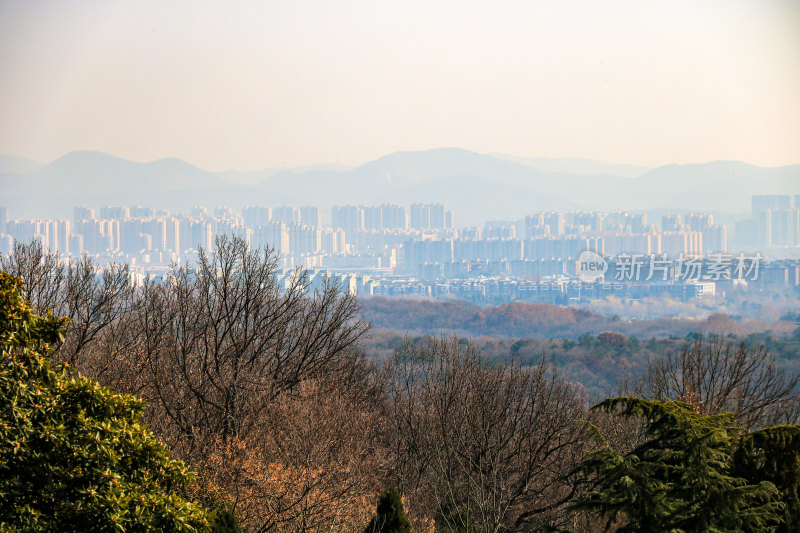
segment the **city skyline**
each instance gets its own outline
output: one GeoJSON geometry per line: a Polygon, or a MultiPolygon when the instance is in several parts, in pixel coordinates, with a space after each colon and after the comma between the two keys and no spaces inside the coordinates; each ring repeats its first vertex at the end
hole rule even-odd
{"type": "Polygon", "coordinates": [[[318,206],[249,206],[237,212],[226,206],[192,208],[188,214],[143,206],[74,207],[72,219],[9,220],[7,208],[0,206],[0,258],[8,258],[36,242],[63,264],[90,261],[99,266],[124,263],[133,284],[166,277],[175,265],[186,265],[198,259],[201,249],[216,254],[217,238],[240,239],[248,249],[274,255],[275,274],[282,286],[290,284],[300,269],[312,290],[321,289],[331,278],[350,294],[361,296],[456,298],[478,302],[532,301],[563,304],[622,298],[627,301],[652,298],[684,301],[725,302],[729,292],[772,290],[800,286],[800,195],[755,195],[749,218],[736,221],[733,247],[729,242],[727,227],[708,213],[666,214],[657,219],[621,211],[533,212],[520,219],[487,220],[482,227],[460,226],[444,204],[332,205],[330,223],[323,222],[318,206]]]}
{"type": "MultiPolygon", "coordinates": [[[[15,241],[26,242],[37,239],[48,249],[73,256],[85,253],[123,253],[130,257],[156,255],[153,264],[165,264],[199,248],[212,249],[214,235],[238,235],[255,248],[270,245],[284,255],[284,263],[321,265],[323,256],[336,254],[384,257],[384,267],[395,268],[395,258],[402,253],[413,271],[416,262],[407,258],[417,254],[429,263],[432,248],[427,243],[450,241],[449,257],[440,260],[518,259],[575,258],[584,250],[613,255],[631,253],[697,256],[727,252],[729,238],[727,224],[718,222],[711,213],[670,213],[657,217],[623,211],[534,211],[521,218],[488,219],[478,226],[459,224],[454,213],[441,203],[414,203],[408,206],[386,203],[379,205],[332,205],[329,218],[321,215],[319,206],[248,206],[239,211],[220,205],[211,210],[197,204],[186,214],[145,206],[74,206],[71,219],[10,219],[8,207],[0,206],[0,232],[4,253],[10,254],[15,241]],[[456,243],[474,242],[462,249],[452,247],[456,243]]],[[[756,195],[751,198],[752,208],[748,216],[735,220],[734,245],[751,249],[787,249],[800,248],[800,195],[756,195]]]]}

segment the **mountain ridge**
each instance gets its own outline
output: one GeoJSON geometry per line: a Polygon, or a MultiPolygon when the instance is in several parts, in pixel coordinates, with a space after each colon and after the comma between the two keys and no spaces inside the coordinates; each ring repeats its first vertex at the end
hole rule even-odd
{"type": "Polygon", "coordinates": [[[44,165],[40,162],[29,158],[6,154],[0,154],[0,174],[9,173],[29,173],[39,169],[44,165]]]}
{"type": "Polygon", "coordinates": [[[235,182],[221,174],[207,171],[175,157],[146,162],[135,162],[97,151],[73,151],[30,172],[0,172],[0,204],[9,206],[15,218],[69,216],[74,205],[147,204],[181,212],[198,203],[212,206],[225,204],[237,209],[247,205],[318,205],[324,209],[333,204],[443,202],[456,213],[457,221],[480,225],[485,219],[516,218],[537,210],[593,209],[642,211],[661,207],[709,211],[741,211],[749,208],[751,194],[800,194],[800,164],[769,168],[736,161],[715,161],[703,163],[662,165],[634,178],[608,174],[588,175],[538,170],[526,164],[449,146],[430,150],[393,152],[355,167],[313,166],[278,170],[258,182],[235,182]]]}
{"type": "Polygon", "coordinates": [[[516,162],[544,172],[563,173],[582,175],[610,175],[631,178],[637,177],[652,169],[652,167],[628,164],[610,164],[587,158],[573,157],[524,157],[501,153],[490,153],[491,156],[516,162]]]}

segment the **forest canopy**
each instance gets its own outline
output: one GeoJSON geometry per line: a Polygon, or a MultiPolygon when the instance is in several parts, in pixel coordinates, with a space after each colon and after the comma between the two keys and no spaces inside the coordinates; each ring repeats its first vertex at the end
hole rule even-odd
{"type": "MultiPolygon", "coordinates": [[[[243,240],[222,238],[191,267],[177,265],[164,277],[133,286],[124,266],[98,270],[88,257],[66,265],[34,246],[0,259],[3,303],[0,313],[2,450],[0,454],[0,529],[101,530],[185,530],[305,532],[379,530],[469,532],[642,530],[642,524],[656,520],[685,531],[750,529],[784,531],[798,521],[798,476],[788,465],[800,464],[798,374],[788,364],[798,333],[785,341],[768,336],[741,339],[693,334],[680,338],[643,340],[606,329],[571,340],[482,338],[473,340],[451,336],[406,337],[370,327],[358,300],[332,281],[314,290],[301,270],[279,284],[274,250],[250,250],[243,240]],[[623,395],[608,401],[576,377],[576,360],[589,372],[612,372],[623,395]]],[[[476,318],[483,325],[523,327],[528,319],[513,306],[476,318]]],[[[589,323],[597,317],[581,310],[560,310],[547,319],[589,323]]]]}

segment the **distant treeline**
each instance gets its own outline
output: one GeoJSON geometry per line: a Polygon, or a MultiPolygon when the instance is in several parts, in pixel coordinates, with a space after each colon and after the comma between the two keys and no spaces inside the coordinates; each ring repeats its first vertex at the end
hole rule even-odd
{"type": "MultiPolygon", "coordinates": [[[[604,332],[597,335],[584,334],[576,340],[566,338],[556,339],[543,339],[534,337],[514,338],[500,338],[485,336],[469,339],[470,343],[485,357],[491,360],[515,360],[525,366],[536,366],[543,357],[556,368],[562,378],[568,381],[578,383],[585,387],[590,397],[604,397],[616,394],[630,377],[642,375],[647,369],[648,362],[679,351],[687,342],[697,338],[697,334],[691,333],[684,337],[678,337],[641,339],[634,336],[627,337],[613,332],[604,332]]],[[[775,337],[767,333],[756,333],[745,336],[727,335],[726,340],[734,344],[742,343],[751,348],[763,347],[775,356],[779,365],[789,370],[800,371],[800,328],[796,328],[794,335],[775,337]]],[[[390,357],[406,343],[423,343],[427,335],[415,335],[389,329],[373,329],[364,344],[367,355],[381,359],[390,357]]],[[[461,342],[466,343],[467,339],[462,337],[461,342]]]]}
{"type": "Polygon", "coordinates": [[[784,333],[792,330],[796,323],[784,320],[770,324],[755,320],[738,320],[722,313],[713,314],[704,319],[662,318],[643,320],[623,320],[618,315],[604,316],[581,308],[517,302],[487,307],[482,307],[461,301],[446,302],[418,299],[371,297],[360,300],[363,315],[374,327],[406,331],[417,334],[453,334],[475,336],[496,336],[516,338],[562,338],[576,340],[586,334],[597,335],[606,331],[647,339],[654,338],[685,337],[691,333],[744,335],[773,329],[784,333]]]}

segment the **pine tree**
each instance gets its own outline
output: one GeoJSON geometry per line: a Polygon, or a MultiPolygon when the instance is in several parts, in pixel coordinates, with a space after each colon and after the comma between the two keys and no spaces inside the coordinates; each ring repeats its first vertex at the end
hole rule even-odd
{"type": "Polygon", "coordinates": [[[211,533],[242,533],[242,528],[234,512],[228,509],[223,509],[215,511],[214,524],[211,529],[211,533]]]}
{"type": "Polygon", "coordinates": [[[607,399],[594,407],[626,417],[641,417],[645,430],[645,440],[630,452],[622,454],[605,443],[596,427],[594,435],[604,446],[592,454],[578,467],[595,478],[595,488],[572,507],[596,512],[608,521],[609,526],[619,521],[626,524],[618,531],[678,531],[687,532],[714,531],[718,532],[747,530],[772,531],[779,520],[781,505],[776,487],[768,481],[750,482],[734,473],[733,455],[742,431],[734,426],[730,415],[705,416],[696,412],[689,404],[667,400],[651,401],[627,397],[607,399]]]}
{"type": "Polygon", "coordinates": [[[21,298],[21,281],[0,270],[0,530],[73,531],[195,531],[208,529],[213,515],[198,504],[185,500],[178,491],[192,479],[190,471],[182,462],[170,458],[168,449],[154,438],[141,421],[144,403],[134,397],[119,394],[90,380],[71,376],[67,370],[50,368],[51,346],[62,338],[65,321],[52,316],[37,316],[21,298]]]}
{"type": "Polygon", "coordinates": [[[378,501],[376,514],[365,529],[365,533],[410,533],[410,523],[406,517],[400,496],[395,488],[391,487],[378,501]]]}
{"type": "Polygon", "coordinates": [[[795,531],[800,523],[800,425],[784,425],[762,429],[749,434],[742,439],[734,456],[735,472],[750,483],[766,481],[774,484],[780,493],[781,499],[785,506],[782,515],[783,521],[775,530],[780,533],[795,531]]]}

